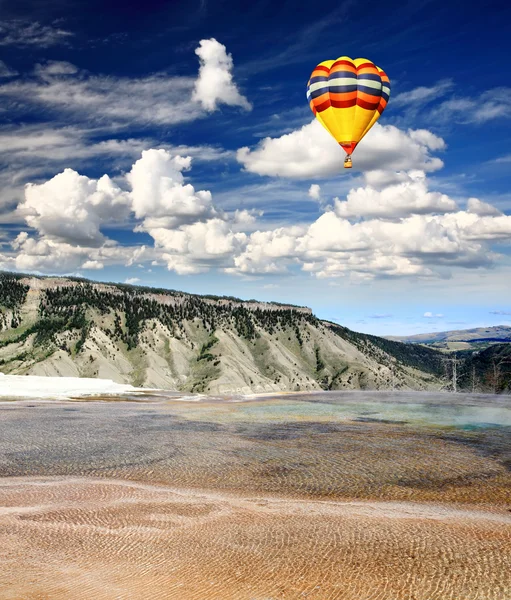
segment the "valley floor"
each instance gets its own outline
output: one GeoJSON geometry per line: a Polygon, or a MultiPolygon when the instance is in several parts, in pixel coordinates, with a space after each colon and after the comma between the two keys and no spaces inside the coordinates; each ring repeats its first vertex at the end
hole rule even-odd
{"type": "Polygon", "coordinates": [[[6,401],[0,404],[0,599],[91,599],[268,600],[272,599],[357,600],[506,600],[511,599],[511,435],[511,407],[506,398],[495,396],[382,392],[321,392],[260,397],[175,397],[153,393],[127,403],[126,397],[104,396],[101,401],[6,401]]]}

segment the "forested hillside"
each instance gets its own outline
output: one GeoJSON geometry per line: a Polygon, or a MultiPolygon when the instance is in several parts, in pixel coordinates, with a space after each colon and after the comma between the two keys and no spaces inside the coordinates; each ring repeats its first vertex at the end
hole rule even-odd
{"type": "Polygon", "coordinates": [[[7,373],[104,377],[141,386],[219,393],[280,390],[329,389],[437,389],[442,386],[443,366],[440,352],[419,346],[413,346],[351,331],[335,324],[319,320],[308,308],[225,297],[191,295],[176,291],[116,284],[96,283],[73,278],[43,278],[5,273],[0,275],[0,369],[7,373]]]}

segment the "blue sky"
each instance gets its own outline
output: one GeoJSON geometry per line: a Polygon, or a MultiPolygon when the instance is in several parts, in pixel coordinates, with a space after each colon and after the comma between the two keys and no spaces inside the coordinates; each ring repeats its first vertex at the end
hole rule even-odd
{"type": "Polygon", "coordinates": [[[504,3],[435,2],[385,3],[323,2],[319,12],[309,3],[283,2],[171,1],[0,0],[0,268],[47,274],[76,274],[103,281],[127,281],[200,293],[223,294],[308,305],[319,315],[358,330],[388,335],[511,323],[511,95],[508,40],[511,34],[511,8],[504,3]],[[314,120],[304,96],[307,80],[316,63],[342,55],[368,58],[386,70],[392,85],[390,101],[380,120],[355,151],[353,172],[342,172],[343,152],[314,120]]]}

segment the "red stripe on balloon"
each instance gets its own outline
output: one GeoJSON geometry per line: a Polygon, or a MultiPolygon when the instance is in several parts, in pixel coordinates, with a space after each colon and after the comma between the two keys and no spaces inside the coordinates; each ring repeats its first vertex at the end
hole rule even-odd
{"type": "Polygon", "coordinates": [[[349,108],[355,106],[357,103],[356,99],[351,99],[353,100],[347,100],[343,101],[337,100],[331,100],[331,105],[335,108],[349,108]]]}
{"type": "Polygon", "coordinates": [[[356,104],[362,108],[369,110],[376,110],[378,106],[379,103],[370,103],[363,100],[359,98],[357,98],[356,104]]]}
{"type": "Polygon", "coordinates": [[[329,100],[328,98],[327,100],[320,104],[315,106],[317,112],[321,112],[325,110],[331,106],[330,98],[329,100]]]}

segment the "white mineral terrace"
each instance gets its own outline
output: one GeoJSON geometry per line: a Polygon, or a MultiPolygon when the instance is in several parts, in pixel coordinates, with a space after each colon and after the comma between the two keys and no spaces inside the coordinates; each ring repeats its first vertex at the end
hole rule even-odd
{"type": "Polygon", "coordinates": [[[142,393],[148,391],[125,384],[116,383],[111,380],[102,379],[67,377],[50,377],[6,375],[0,373],[0,398],[12,397],[25,398],[62,398],[86,396],[142,393]]]}

